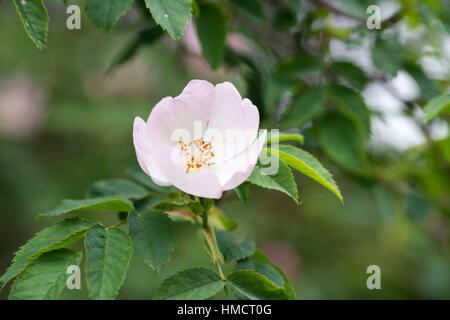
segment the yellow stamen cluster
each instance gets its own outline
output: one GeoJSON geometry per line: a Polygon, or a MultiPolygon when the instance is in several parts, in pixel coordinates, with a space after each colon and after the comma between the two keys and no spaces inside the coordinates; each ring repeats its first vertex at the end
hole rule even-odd
{"type": "Polygon", "coordinates": [[[215,155],[212,146],[211,142],[205,142],[203,138],[199,138],[188,143],[186,143],[181,140],[179,142],[179,147],[184,153],[186,160],[186,173],[192,173],[197,171],[204,167],[208,167],[212,165],[212,161],[215,155]]]}

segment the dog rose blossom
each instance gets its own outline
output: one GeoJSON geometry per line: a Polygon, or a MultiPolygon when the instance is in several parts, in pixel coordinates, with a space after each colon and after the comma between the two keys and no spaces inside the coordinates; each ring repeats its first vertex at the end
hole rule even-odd
{"type": "Polygon", "coordinates": [[[228,82],[221,83],[214,86],[205,80],[191,80],[178,97],[164,97],[152,110],[146,123],[141,117],[135,117],[133,135],[137,159],[142,169],[157,185],[168,186],[172,185],[189,194],[201,197],[219,199],[224,191],[237,187],[249,177],[253,170],[266,139],[266,131],[262,130],[258,137],[259,119],[259,111],[248,98],[242,99],[234,85],[228,82]]]}

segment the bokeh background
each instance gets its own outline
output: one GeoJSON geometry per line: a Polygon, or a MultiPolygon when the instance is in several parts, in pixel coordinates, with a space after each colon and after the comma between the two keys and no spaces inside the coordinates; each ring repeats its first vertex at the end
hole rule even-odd
{"type": "MultiPolygon", "coordinates": [[[[135,116],[147,117],[153,105],[163,97],[178,95],[189,80],[199,78],[214,82],[232,81],[244,96],[249,85],[240,69],[223,66],[213,72],[204,59],[193,26],[189,25],[181,41],[177,43],[165,36],[155,44],[141,48],[133,59],[105,75],[111,59],[133,35],[133,25],[139,22],[139,13],[134,9],[121,19],[114,32],[107,35],[96,29],[82,13],[82,30],[69,31],[65,25],[65,7],[55,1],[46,1],[51,23],[47,48],[38,51],[25,33],[11,1],[0,1],[0,274],[6,270],[15,251],[35,233],[51,223],[48,219],[34,220],[35,214],[53,208],[61,198],[82,198],[91,183],[99,179],[124,177],[126,168],[137,166],[132,140],[132,124],[135,116]]],[[[342,168],[323,154],[306,126],[301,132],[306,136],[306,149],[316,155],[335,176],[345,200],[344,205],[327,190],[301,174],[297,174],[301,204],[297,205],[284,194],[252,186],[248,207],[241,203],[231,190],[219,203],[220,207],[239,224],[238,235],[247,234],[287,275],[301,298],[310,299],[450,299],[449,212],[430,198],[428,190],[436,190],[444,201],[450,198],[448,165],[443,174],[434,172],[431,163],[417,155],[417,149],[433,155],[436,149],[427,149],[427,138],[435,141],[449,164],[448,120],[437,120],[429,128],[430,137],[425,136],[417,124],[424,114],[404,115],[407,102],[417,98],[418,81],[402,70],[387,83],[396,90],[397,96],[377,81],[370,81],[362,91],[366,103],[372,112],[383,116],[372,118],[372,136],[367,148],[371,162],[377,163],[379,179],[358,176],[342,168]],[[374,264],[381,267],[381,290],[368,290],[366,268],[374,264]],[[432,177],[423,184],[407,179],[403,172],[424,171],[432,177]],[[402,192],[398,194],[390,191],[393,185],[402,192]]],[[[158,286],[165,277],[189,265],[206,266],[210,263],[193,225],[177,224],[178,245],[170,264],[160,274],[156,274],[135,257],[126,278],[118,299],[150,299],[158,286]]],[[[410,21],[402,21],[399,27],[404,29],[404,44],[413,44],[424,50],[422,65],[427,77],[438,83],[443,91],[449,92],[450,64],[450,37],[446,28],[441,26],[442,35],[434,41],[440,55],[429,54],[428,40],[435,35],[429,33],[428,25],[444,23],[430,14],[424,28],[423,15],[418,15],[415,27],[410,21]]],[[[324,10],[328,14],[317,17],[331,34],[327,56],[352,61],[365,70],[373,68],[368,47],[362,43],[353,47],[336,35],[338,30],[352,27],[352,20],[324,10]]],[[[286,89],[270,78],[265,82],[264,95],[269,118],[286,89]]],[[[253,54],[259,50],[238,33],[229,32],[227,42],[234,50],[253,54]]],[[[270,21],[289,22],[290,16],[280,16],[270,10],[278,5],[295,1],[268,1],[267,10],[270,21]]],[[[62,299],[86,299],[87,295],[84,284],[81,291],[64,291],[62,299]]],[[[388,16],[402,5],[400,1],[383,1],[383,16],[388,16]]],[[[96,216],[111,223],[118,220],[115,212],[96,216]]],[[[253,29],[264,33],[264,24],[250,20],[253,29]]],[[[385,51],[386,59],[393,59],[398,52],[389,48],[385,51]]],[[[261,125],[267,128],[275,127],[272,120],[264,120],[261,125]]],[[[316,8],[298,1],[305,12],[316,8]]],[[[442,10],[450,13],[450,6],[444,0],[442,10]]],[[[306,14],[299,10],[295,17],[300,21],[306,14]]],[[[418,7],[420,1],[402,1],[418,7]]],[[[261,65],[270,64],[270,60],[260,60],[261,65]]],[[[0,297],[7,298],[8,289],[0,297]]],[[[414,19],[412,14],[403,20],[414,19]]]]}

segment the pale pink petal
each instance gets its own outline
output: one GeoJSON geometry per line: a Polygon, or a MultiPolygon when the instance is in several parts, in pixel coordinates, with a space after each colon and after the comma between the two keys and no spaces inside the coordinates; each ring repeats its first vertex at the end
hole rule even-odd
{"type": "Polygon", "coordinates": [[[200,170],[194,173],[186,173],[186,166],[184,160],[184,155],[175,153],[173,148],[166,146],[160,146],[155,153],[155,160],[160,167],[163,173],[174,186],[180,190],[195,196],[218,199],[222,196],[222,187],[216,174],[216,173],[208,169],[200,170]]]}
{"type": "Polygon", "coordinates": [[[216,146],[225,150],[222,160],[227,160],[246,149],[256,138],[259,125],[259,113],[257,108],[253,105],[249,99],[242,99],[235,87],[231,83],[225,82],[215,86],[215,95],[216,99],[213,107],[213,111],[208,129],[213,130],[219,130],[223,132],[226,139],[220,142],[224,145],[216,146]]]}
{"type": "Polygon", "coordinates": [[[206,81],[198,80],[192,80],[179,96],[175,98],[169,97],[163,98],[152,110],[147,122],[150,128],[150,137],[152,145],[172,145],[178,141],[178,132],[187,131],[192,141],[196,133],[198,139],[205,130],[208,122],[211,116],[214,99],[214,87],[206,81]],[[195,125],[201,129],[195,133],[195,125]]]}
{"type": "Polygon", "coordinates": [[[265,130],[248,148],[234,158],[224,163],[215,165],[211,169],[216,173],[224,191],[232,189],[238,186],[246,180],[251,174],[255,166],[266,140],[267,135],[267,131],[265,130]]]}
{"type": "Polygon", "coordinates": [[[138,162],[143,171],[152,178],[152,179],[157,185],[167,186],[171,185],[165,176],[160,171],[152,160],[152,152],[148,132],[148,128],[146,123],[140,117],[136,117],[134,122],[133,131],[133,140],[137,157],[138,162]]]}
{"type": "Polygon", "coordinates": [[[181,94],[175,98],[181,100],[187,104],[192,108],[197,108],[202,109],[202,111],[209,109],[213,103],[215,98],[215,93],[213,85],[207,81],[194,79],[189,82],[183,90],[181,94]]]}

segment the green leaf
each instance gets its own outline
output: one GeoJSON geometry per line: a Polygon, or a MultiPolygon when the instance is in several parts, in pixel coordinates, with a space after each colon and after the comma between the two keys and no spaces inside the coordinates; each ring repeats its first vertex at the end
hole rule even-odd
{"type": "Polygon", "coordinates": [[[129,168],[131,169],[127,169],[127,175],[134,180],[139,183],[151,190],[162,194],[167,194],[173,189],[170,187],[166,187],[160,186],[154,183],[148,175],[147,175],[141,170],[140,169],[136,170],[129,168]]]}
{"type": "Polygon", "coordinates": [[[325,154],[344,168],[350,171],[361,175],[365,174],[367,169],[365,147],[365,139],[353,122],[338,114],[331,114],[322,119],[317,127],[317,134],[319,142],[325,154]]]}
{"type": "Polygon", "coordinates": [[[246,181],[234,189],[235,192],[239,199],[247,206],[248,204],[248,200],[250,192],[250,183],[246,181]]]}
{"type": "Polygon", "coordinates": [[[128,220],[129,222],[129,232],[134,248],[136,255],[157,272],[159,272],[166,263],[168,263],[170,256],[176,245],[176,241],[175,232],[172,220],[165,213],[153,210],[149,210],[139,213],[134,211],[130,213],[128,220]]]}
{"type": "Polygon", "coordinates": [[[176,41],[180,39],[191,17],[192,9],[191,0],[145,0],[146,5],[149,9],[156,23],[169,33],[170,36],[176,41]]]}
{"type": "Polygon", "coordinates": [[[333,2],[333,6],[334,6],[346,13],[354,17],[362,19],[366,19],[367,17],[366,10],[366,6],[364,6],[364,2],[360,3],[363,1],[357,0],[335,0],[331,2],[333,2]]]}
{"type": "Polygon", "coordinates": [[[89,293],[92,298],[101,300],[114,299],[118,292],[126,276],[133,250],[130,239],[124,231],[115,228],[111,229],[106,229],[100,225],[96,225],[88,231],[85,238],[86,258],[86,273],[87,285],[89,293]]]}
{"type": "Polygon", "coordinates": [[[85,211],[89,210],[112,211],[123,211],[128,212],[134,209],[132,202],[126,199],[119,199],[115,197],[97,197],[93,198],[78,200],[66,199],[61,201],[57,206],[57,207],[51,210],[37,215],[37,218],[48,217],[54,217],[71,212],[77,210],[85,211]]]}
{"type": "Polygon", "coordinates": [[[60,249],[45,253],[35,260],[18,276],[13,285],[8,299],[31,300],[52,300],[56,299],[66,286],[66,282],[70,275],[67,272],[67,268],[72,265],[79,265],[82,258],[82,253],[77,253],[71,250],[65,249],[60,249]]]}
{"type": "Polygon", "coordinates": [[[407,63],[404,67],[407,72],[411,75],[419,87],[420,91],[421,101],[427,101],[440,94],[440,92],[438,87],[434,80],[430,79],[425,73],[420,65],[415,64],[411,63],[407,63]]]}
{"type": "Polygon", "coordinates": [[[280,145],[278,150],[271,149],[271,151],[278,155],[280,159],[293,168],[301,172],[307,176],[314,180],[332,192],[343,202],[343,199],[340,192],[338,187],[331,174],[322,165],[316,158],[307,152],[298,148],[291,146],[284,145],[280,145]]]}
{"type": "Polygon", "coordinates": [[[273,166],[271,164],[266,166],[259,164],[256,165],[252,173],[249,178],[249,181],[254,184],[267,189],[271,189],[280,191],[286,194],[292,198],[297,204],[299,199],[297,187],[294,177],[290,168],[286,164],[286,163],[274,156],[275,160],[279,162],[279,166],[277,172],[273,174],[268,174],[267,167],[273,166]]]}
{"type": "Polygon", "coordinates": [[[118,198],[123,198],[137,200],[142,199],[148,196],[147,190],[133,182],[128,180],[122,179],[111,179],[107,180],[101,180],[94,183],[90,188],[88,193],[88,197],[91,198],[102,197],[106,196],[118,198]]]}
{"type": "Polygon", "coordinates": [[[113,58],[106,72],[106,75],[110,73],[117,67],[125,63],[134,57],[137,53],[140,48],[144,45],[150,45],[161,37],[164,33],[162,29],[158,26],[152,26],[139,31],[137,36],[124,46],[120,50],[113,58]]]}
{"type": "Polygon", "coordinates": [[[266,277],[270,280],[276,285],[286,290],[286,292],[290,299],[297,299],[295,291],[285,275],[282,270],[270,262],[270,260],[257,248],[255,252],[251,257],[238,261],[236,265],[235,270],[252,270],[266,277]]]}
{"type": "Polygon", "coordinates": [[[159,211],[166,212],[180,210],[189,210],[188,206],[189,205],[184,202],[160,202],[152,207],[152,209],[159,211]]]}
{"type": "Polygon", "coordinates": [[[134,0],[89,0],[85,2],[85,8],[88,16],[97,28],[106,33],[111,32],[119,18],[123,15],[130,9],[132,4],[133,4],[134,0]]]}
{"type": "Polygon", "coordinates": [[[28,0],[24,1],[20,0],[14,0],[14,4],[22,22],[24,27],[27,34],[32,40],[35,44],[38,49],[41,49],[45,47],[47,39],[48,25],[48,20],[49,20],[45,6],[42,0],[28,0]]]}
{"type": "Polygon", "coordinates": [[[197,33],[201,44],[203,54],[212,69],[216,69],[221,63],[224,57],[225,49],[226,27],[226,19],[219,6],[215,4],[205,3],[200,5],[200,15],[196,20],[197,33]]]}
{"type": "Polygon", "coordinates": [[[280,62],[277,67],[275,73],[276,78],[292,80],[297,78],[300,76],[307,75],[321,70],[322,66],[320,61],[316,58],[310,55],[304,54],[299,54],[285,59],[280,62]]]}
{"type": "Polygon", "coordinates": [[[163,281],[162,284],[156,293],[153,299],[166,300],[201,300],[209,298],[218,292],[224,287],[225,283],[217,274],[210,270],[205,268],[198,267],[181,271],[163,281]]]}
{"type": "Polygon", "coordinates": [[[235,67],[238,66],[242,67],[243,74],[246,84],[247,91],[246,95],[258,109],[260,114],[261,119],[265,119],[266,105],[266,101],[265,97],[266,89],[266,78],[264,70],[258,60],[254,57],[236,52],[229,47],[227,47],[225,59],[228,65],[235,67]]]}
{"type": "Polygon", "coordinates": [[[350,62],[344,61],[336,61],[327,68],[332,72],[336,74],[346,80],[350,85],[359,90],[361,90],[368,84],[368,79],[367,75],[361,68],[350,62]]]}
{"type": "Polygon", "coordinates": [[[234,261],[243,259],[250,256],[255,252],[256,246],[254,241],[250,240],[246,237],[242,243],[238,243],[234,238],[232,234],[226,231],[216,231],[216,235],[217,243],[226,263],[229,263],[234,261]]]}
{"type": "Polygon", "coordinates": [[[257,272],[249,270],[237,270],[228,275],[226,281],[237,291],[239,295],[244,297],[250,300],[280,300],[287,299],[288,297],[284,289],[276,285],[266,277],[257,273],[257,272]]]}
{"type": "Polygon", "coordinates": [[[405,58],[404,55],[404,50],[402,47],[394,37],[387,38],[389,39],[384,39],[378,38],[372,48],[371,52],[371,56],[374,66],[380,71],[394,77],[398,74],[397,73],[403,66],[405,58]]]}
{"type": "Polygon", "coordinates": [[[371,128],[370,121],[370,113],[361,95],[355,91],[347,87],[339,85],[328,85],[328,91],[329,97],[340,111],[347,117],[354,122],[357,128],[363,132],[365,137],[368,138],[370,135],[371,128]]]}
{"type": "Polygon", "coordinates": [[[49,227],[43,230],[38,233],[16,252],[11,265],[0,279],[0,292],[6,284],[8,282],[22,272],[29,263],[44,253],[61,248],[83,237],[87,230],[98,222],[94,221],[96,220],[76,218],[71,219],[67,219],[59,223],[49,227]]]}
{"type": "Polygon", "coordinates": [[[295,141],[299,143],[299,144],[303,144],[304,142],[304,136],[300,134],[296,133],[288,133],[278,132],[274,134],[268,133],[266,141],[266,144],[269,145],[272,143],[276,140],[278,140],[278,142],[295,141]]]}
{"type": "Polygon", "coordinates": [[[264,9],[262,0],[244,0],[246,1],[238,0],[230,0],[233,4],[243,12],[249,16],[260,21],[264,21],[266,19],[266,15],[264,9]]]}
{"type": "Polygon", "coordinates": [[[209,221],[212,226],[220,230],[224,230],[231,231],[237,228],[237,223],[233,221],[224,214],[223,211],[216,207],[212,207],[209,211],[208,215],[209,217],[209,221]]]}
{"type": "Polygon", "coordinates": [[[443,94],[434,98],[425,105],[424,111],[426,116],[425,121],[427,122],[436,117],[445,113],[449,113],[450,115],[450,94],[443,94]]]}
{"type": "Polygon", "coordinates": [[[317,87],[315,88],[311,88],[294,97],[288,107],[287,111],[283,115],[280,124],[282,128],[286,129],[295,127],[298,128],[304,125],[309,121],[313,119],[320,114],[323,110],[325,105],[326,97],[326,93],[324,88],[317,87]]]}

